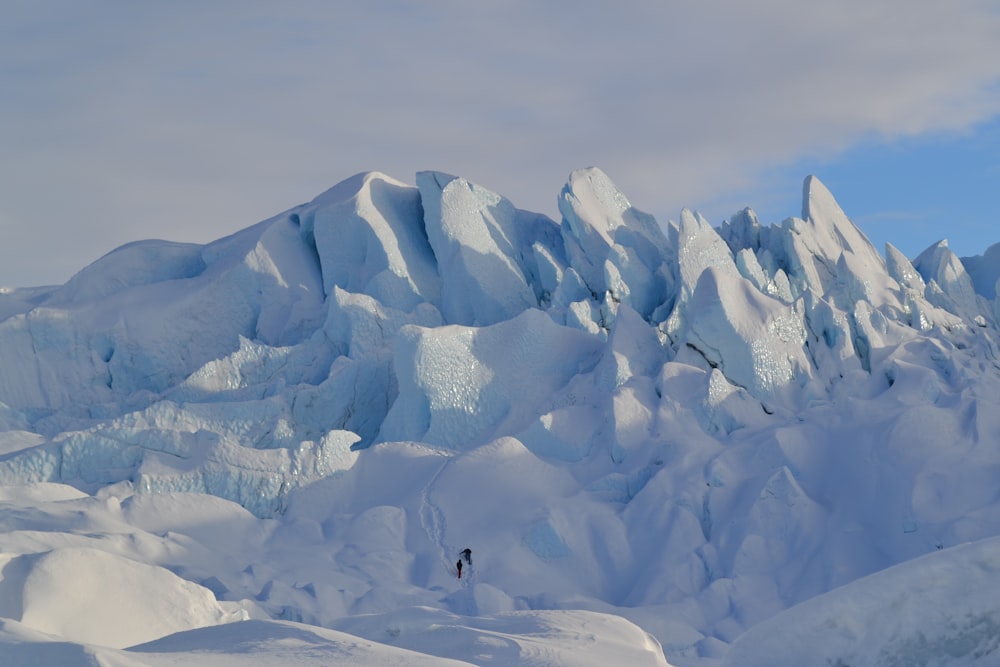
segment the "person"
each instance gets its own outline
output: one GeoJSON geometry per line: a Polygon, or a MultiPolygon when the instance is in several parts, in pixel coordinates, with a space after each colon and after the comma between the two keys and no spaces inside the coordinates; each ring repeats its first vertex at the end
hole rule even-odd
{"type": "Polygon", "coordinates": [[[462,556],[471,567],[471,549],[466,547],[461,553],[462,556]]]}
{"type": "Polygon", "coordinates": [[[462,573],[462,569],[463,565],[461,559],[459,559],[456,564],[457,565],[458,575],[458,579],[461,579],[462,573]]]}

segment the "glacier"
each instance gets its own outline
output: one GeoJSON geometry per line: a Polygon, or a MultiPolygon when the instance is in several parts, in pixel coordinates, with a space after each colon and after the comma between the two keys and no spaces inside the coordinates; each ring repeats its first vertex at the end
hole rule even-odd
{"type": "Polygon", "coordinates": [[[911,261],[891,245],[877,251],[816,177],[805,178],[801,214],[767,226],[748,208],[715,227],[690,209],[665,223],[634,207],[606,173],[592,167],[573,172],[558,196],[559,221],[527,210],[467,179],[438,172],[418,172],[413,186],[377,172],[357,174],[304,204],[206,245],[143,240],[114,249],[60,286],[0,289],[0,619],[0,645],[24,647],[24,665],[47,653],[39,633],[75,645],[71,655],[154,665],[156,651],[188,651],[197,627],[209,643],[241,635],[205,627],[254,622],[279,646],[284,635],[334,648],[357,639],[391,646],[376,655],[357,647],[358,664],[389,664],[405,653],[476,663],[469,641],[503,664],[586,664],[580,628],[592,627],[604,657],[617,654],[632,664],[780,664],[791,649],[851,664],[990,664],[1000,650],[987,636],[1000,620],[1000,605],[969,595],[958,564],[975,570],[980,588],[995,587],[1000,425],[1000,244],[973,258],[958,258],[942,240],[911,261]],[[144,601],[125,595],[92,623],[78,622],[56,592],[81,601],[94,591],[59,573],[68,567],[101,582],[114,572],[185,611],[160,621],[152,635],[128,631],[144,601]],[[867,650],[851,652],[831,627],[870,627],[878,595],[938,609],[931,626],[902,616],[863,636],[867,650]],[[465,546],[476,553],[469,573],[458,580],[453,564],[465,546]],[[551,636],[551,662],[530,662],[541,650],[527,636],[551,636]],[[919,586],[920,579],[943,571],[951,585],[919,586]],[[164,636],[162,648],[128,648],[164,636]]]}

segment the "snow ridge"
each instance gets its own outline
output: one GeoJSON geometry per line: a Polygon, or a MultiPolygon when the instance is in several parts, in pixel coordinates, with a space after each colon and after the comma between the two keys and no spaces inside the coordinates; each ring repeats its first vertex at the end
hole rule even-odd
{"type": "MultiPolygon", "coordinates": [[[[190,602],[210,589],[225,608],[204,604],[163,633],[249,614],[348,630],[378,641],[379,627],[397,627],[398,648],[429,652],[428,627],[443,621],[458,635],[514,642],[518,625],[620,628],[586,617],[516,616],[570,609],[621,615],[655,635],[642,655],[679,664],[713,664],[735,646],[755,656],[763,634],[745,631],[782,611],[855,580],[925,554],[1000,535],[1000,512],[991,481],[1000,470],[1000,380],[996,246],[979,258],[957,258],[942,241],[911,262],[890,244],[882,258],[815,176],[804,181],[802,215],[766,226],[747,208],[716,228],[694,211],[662,224],[634,206],[606,174],[594,168],[574,171],[558,196],[560,221],[527,211],[476,183],[438,172],[420,172],[414,187],[373,171],[349,178],[311,201],[206,246],[150,241],[120,247],[81,271],[62,287],[0,292],[0,488],[77,489],[64,501],[103,517],[93,534],[131,534],[132,543],[108,551],[200,585],[190,592],[157,573],[158,584],[190,602]],[[146,511],[123,517],[85,505],[96,498],[138,509],[160,497],[165,508],[192,496],[233,506],[243,548],[224,563],[206,556],[221,544],[195,521],[165,528],[146,511]],[[450,570],[463,547],[475,547],[477,575],[457,583],[450,570]],[[372,625],[344,619],[374,613],[372,625]]],[[[16,511],[0,533],[0,591],[25,590],[31,574],[63,559],[103,572],[111,561],[84,548],[54,499],[32,516],[52,529],[26,538],[21,500],[9,498],[16,511]]],[[[37,630],[118,649],[128,643],[57,623],[48,597],[36,596],[38,614],[0,601],[1,639],[37,630]]],[[[450,659],[476,661],[449,643],[450,659]]]]}

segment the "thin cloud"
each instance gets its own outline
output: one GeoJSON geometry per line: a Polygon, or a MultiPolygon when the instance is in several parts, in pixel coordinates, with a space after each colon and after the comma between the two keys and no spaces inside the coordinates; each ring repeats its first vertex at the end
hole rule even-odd
{"type": "Polygon", "coordinates": [[[918,222],[927,220],[928,217],[926,213],[918,211],[900,210],[891,210],[889,211],[878,211],[854,218],[854,221],[859,224],[870,225],[877,225],[889,223],[908,222],[918,222]]]}

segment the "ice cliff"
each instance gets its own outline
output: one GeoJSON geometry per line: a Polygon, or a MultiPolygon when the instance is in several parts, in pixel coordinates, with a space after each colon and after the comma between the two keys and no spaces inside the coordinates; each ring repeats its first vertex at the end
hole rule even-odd
{"type": "Polygon", "coordinates": [[[519,209],[506,198],[459,177],[423,171],[412,186],[378,173],[359,174],[295,208],[205,246],[151,241],[116,248],[59,287],[5,290],[0,300],[0,484],[66,482],[88,493],[117,486],[134,493],[199,492],[238,502],[258,517],[324,517],[306,501],[318,495],[354,516],[377,507],[403,507],[392,551],[420,561],[452,546],[455,532],[498,549],[515,544],[523,573],[498,570],[486,597],[443,603],[432,594],[435,577],[426,573],[407,583],[423,592],[379,589],[381,598],[343,592],[336,609],[386,611],[400,600],[503,610],[574,606],[614,609],[647,626],[678,657],[716,657],[743,630],[790,605],[933,549],[1000,534],[1000,514],[984,471],[1000,471],[1000,433],[996,246],[981,257],[959,259],[942,241],[911,261],[890,245],[881,256],[815,177],[805,179],[801,216],[766,226],[747,208],[715,228],[695,211],[663,223],[635,208],[605,173],[593,168],[574,172],[558,196],[560,220],[519,209]],[[400,465],[415,476],[396,490],[355,491],[367,481],[397,479],[400,465]],[[484,501],[470,501],[474,517],[461,504],[468,497],[515,498],[501,515],[484,501]]]}
{"type": "Polygon", "coordinates": [[[81,271],[63,286],[34,293],[22,302],[17,289],[2,295],[6,317],[0,323],[0,394],[6,420],[50,439],[60,433],[107,428],[152,409],[180,420],[195,404],[223,402],[274,416],[264,435],[240,434],[241,444],[268,449],[315,439],[333,428],[357,432],[362,448],[380,439],[421,439],[434,419],[463,419],[484,437],[518,433],[532,414],[499,430],[498,404],[479,395],[499,371],[515,377],[542,360],[551,366],[533,375],[553,382],[539,393],[553,396],[571,377],[595,366],[603,354],[615,366],[613,344],[621,312],[636,313],[620,326],[647,329],[639,335],[656,340],[640,374],[651,378],[663,364],[678,362],[720,371],[727,381],[761,402],[762,410],[798,410],[808,401],[832,397],[847,368],[872,373],[872,354],[927,337],[951,346],[995,329],[998,300],[987,278],[978,287],[944,241],[910,262],[889,245],[885,262],[814,176],[805,181],[802,216],[764,227],[749,208],[716,229],[690,210],[663,225],[634,207],[602,171],[587,168],[573,173],[559,197],[560,222],[516,208],[509,200],[463,179],[435,172],[419,173],[416,188],[374,172],[352,177],[306,204],[204,247],[151,241],[121,247],[81,271]],[[394,403],[388,431],[379,435],[394,403]]]}

